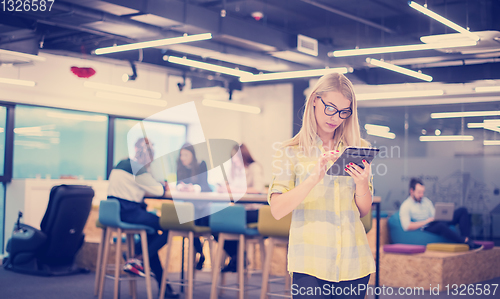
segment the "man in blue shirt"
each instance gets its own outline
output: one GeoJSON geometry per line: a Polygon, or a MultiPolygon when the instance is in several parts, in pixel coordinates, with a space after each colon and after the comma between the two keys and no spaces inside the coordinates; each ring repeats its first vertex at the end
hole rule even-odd
{"type": "Polygon", "coordinates": [[[442,236],[456,243],[465,243],[469,245],[470,249],[476,249],[482,247],[476,244],[469,238],[471,229],[470,218],[468,211],[464,206],[454,211],[453,220],[449,222],[443,221],[434,221],[435,209],[432,202],[426,197],[424,197],[425,187],[422,181],[416,178],[411,178],[409,187],[410,195],[403,203],[400,208],[400,220],[402,227],[405,231],[420,229],[442,236]],[[455,225],[459,224],[461,235],[450,229],[449,225],[455,225]]]}

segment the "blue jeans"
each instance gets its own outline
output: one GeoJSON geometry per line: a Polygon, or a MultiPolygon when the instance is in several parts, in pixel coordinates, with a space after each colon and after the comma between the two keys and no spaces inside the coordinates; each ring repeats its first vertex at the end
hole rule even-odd
{"type": "MultiPolygon", "coordinates": [[[[117,199],[120,203],[120,216],[122,221],[133,224],[142,224],[151,227],[155,230],[155,234],[148,234],[147,236],[148,250],[151,270],[155,275],[158,285],[160,285],[163,271],[158,254],[158,250],[164,246],[167,242],[168,236],[168,231],[163,231],[163,234],[159,235],[158,231],[163,229],[160,226],[158,216],[147,211],[145,205],[139,203],[121,199],[117,199]]],[[[135,253],[137,255],[142,253],[142,248],[138,242],[135,247],[135,253]]]]}
{"type": "Polygon", "coordinates": [[[454,211],[454,213],[452,221],[434,221],[429,223],[424,229],[424,230],[444,237],[454,242],[459,243],[465,243],[465,238],[470,236],[471,226],[470,219],[470,215],[465,207],[461,207],[454,211]],[[461,235],[450,229],[449,225],[455,225],[458,223],[461,235]]]}
{"type": "Polygon", "coordinates": [[[318,299],[341,298],[353,298],[364,299],[365,296],[370,275],[357,279],[348,281],[332,282],[320,279],[310,275],[301,273],[293,272],[292,295],[293,299],[318,299]]]}

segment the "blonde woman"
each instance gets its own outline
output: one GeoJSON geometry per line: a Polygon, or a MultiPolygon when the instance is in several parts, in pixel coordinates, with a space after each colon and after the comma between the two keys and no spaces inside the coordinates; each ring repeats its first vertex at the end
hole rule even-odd
{"type": "Polygon", "coordinates": [[[360,130],[358,121],[356,100],[352,84],[344,75],[333,73],[321,77],[315,85],[306,100],[302,126],[298,134],[282,146],[275,155],[273,165],[273,181],[269,189],[268,198],[273,216],[278,219],[293,212],[289,239],[288,270],[293,276],[292,292],[293,298],[329,298],[333,297],[364,298],[370,273],[375,272],[374,258],[369,247],[364,227],[360,219],[370,211],[372,200],[371,168],[367,162],[363,161],[364,169],[354,164],[344,166],[349,176],[332,176],[325,174],[346,146],[369,146],[368,142],[360,138],[360,130]]]}

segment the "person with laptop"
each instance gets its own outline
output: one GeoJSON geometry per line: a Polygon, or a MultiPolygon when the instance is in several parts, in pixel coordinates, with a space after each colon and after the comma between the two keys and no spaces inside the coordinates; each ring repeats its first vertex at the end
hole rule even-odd
{"type": "Polygon", "coordinates": [[[402,227],[405,231],[415,230],[419,229],[442,236],[456,243],[465,243],[469,245],[470,249],[477,249],[481,247],[470,239],[471,226],[469,213],[464,206],[454,210],[454,204],[446,203],[437,203],[435,208],[432,202],[426,197],[424,197],[425,187],[422,181],[417,178],[411,178],[409,186],[410,196],[402,203],[399,214],[402,227]],[[452,230],[449,226],[459,224],[460,234],[452,230]]]}

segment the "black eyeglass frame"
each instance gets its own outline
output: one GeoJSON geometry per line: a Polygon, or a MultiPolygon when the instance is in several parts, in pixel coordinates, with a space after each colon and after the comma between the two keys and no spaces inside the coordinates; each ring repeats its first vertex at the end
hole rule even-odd
{"type": "Polygon", "coordinates": [[[324,102],[322,98],[320,98],[321,101],[324,105],[325,106],[324,111],[325,115],[330,116],[330,117],[335,116],[338,112],[339,114],[339,118],[344,119],[346,119],[352,116],[352,110],[351,108],[339,110],[335,107],[330,105],[328,105],[324,102]],[[328,114],[327,112],[327,108],[330,107],[336,110],[337,111],[332,114],[328,114]],[[346,112],[344,111],[348,111],[350,112],[349,116],[345,117],[345,118],[341,116],[341,112],[346,112]]]}

